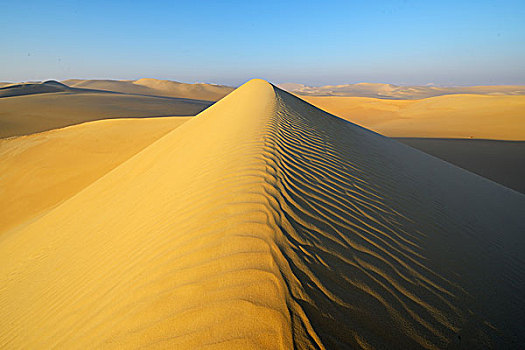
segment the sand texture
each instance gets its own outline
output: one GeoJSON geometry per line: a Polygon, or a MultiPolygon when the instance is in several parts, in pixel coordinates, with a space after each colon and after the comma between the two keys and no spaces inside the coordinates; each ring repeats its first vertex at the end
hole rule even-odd
{"type": "Polygon", "coordinates": [[[413,100],[393,100],[359,97],[332,97],[302,96],[300,97],[320,108],[340,117],[389,137],[448,138],[464,138],[506,140],[525,140],[525,95],[500,95],[496,96],[480,95],[462,95],[458,94],[413,100]]]}
{"type": "Polygon", "coordinates": [[[52,348],[75,349],[98,348],[254,349],[419,348],[517,348],[525,342],[525,262],[522,254],[525,248],[525,196],[483,178],[322,111],[262,80],[252,80],[209,108],[162,137],[40,217],[0,236],[0,348],[52,348]]]}

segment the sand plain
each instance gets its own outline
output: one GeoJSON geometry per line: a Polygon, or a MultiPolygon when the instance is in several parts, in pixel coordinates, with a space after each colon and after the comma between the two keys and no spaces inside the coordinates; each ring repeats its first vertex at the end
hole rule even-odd
{"type": "Polygon", "coordinates": [[[263,81],[254,79],[142,150],[42,216],[0,238],[0,346],[12,348],[119,348],[126,347],[179,348],[374,348],[517,347],[523,343],[525,281],[523,260],[525,196],[409,147],[328,114],[263,81]]]}

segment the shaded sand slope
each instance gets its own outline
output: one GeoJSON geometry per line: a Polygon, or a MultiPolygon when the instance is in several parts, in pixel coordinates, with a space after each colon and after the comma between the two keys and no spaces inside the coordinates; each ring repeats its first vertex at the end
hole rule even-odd
{"type": "Polygon", "coordinates": [[[249,348],[374,348],[516,347],[523,342],[525,285],[523,260],[525,196],[321,111],[263,81],[255,79],[156,142],[38,220],[0,240],[0,346],[12,348],[114,348],[119,347],[244,349],[249,348]]]}
{"type": "Polygon", "coordinates": [[[96,121],[32,135],[0,140],[0,192],[3,204],[0,208],[0,236],[8,229],[24,222],[48,210],[79,191],[159,138],[188,120],[188,117],[173,117],[169,118],[125,119],[96,121]]]}
{"type": "Polygon", "coordinates": [[[2,88],[0,84],[0,98],[5,97],[36,94],[44,93],[61,92],[71,90],[68,86],[52,80],[41,83],[29,83],[15,84],[8,86],[2,88]]]}
{"type": "Polygon", "coordinates": [[[305,96],[301,98],[333,114],[387,136],[396,137],[466,138],[511,140],[525,140],[525,96],[495,96],[473,95],[449,95],[416,100],[386,100],[357,97],[327,97],[305,96]]]}
{"type": "Polygon", "coordinates": [[[399,138],[395,140],[403,143],[432,155],[508,187],[525,194],[525,141],[475,140],[477,139],[444,139],[422,138],[399,138]]]}
{"type": "Polygon", "coordinates": [[[9,97],[0,99],[0,138],[23,135],[54,129],[94,120],[116,118],[175,116],[191,116],[197,114],[209,106],[212,102],[189,99],[181,99],[161,97],[130,95],[105,92],[98,92],[80,93],[59,92],[34,95],[9,97]]]}

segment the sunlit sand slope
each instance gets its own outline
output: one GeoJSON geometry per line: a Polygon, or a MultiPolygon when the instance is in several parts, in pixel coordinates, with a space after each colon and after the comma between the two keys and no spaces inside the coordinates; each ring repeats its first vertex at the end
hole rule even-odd
{"type": "Polygon", "coordinates": [[[0,140],[0,192],[3,204],[0,208],[0,236],[8,229],[45,212],[57,204],[73,195],[156,140],[185,122],[189,117],[169,117],[164,118],[102,120],[36,134],[0,140]]]}
{"type": "Polygon", "coordinates": [[[375,348],[516,347],[523,342],[525,285],[523,260],[525,196],[321,111],[263,81],[255,79],[156,142],[38,220],[0,240],[0,347],[11,348],[212,348],[216,349],[277,348],[375,348]]]}
{"type": "Polygon", "coordinates": [[[525,140],[525,96],[502,96],[466,95],[449,95],[416,100],[388,100],[359,97],[329,97],[307,96],[302,97],[307,101],[323,109],[340,117],[390,137],[421,137],[444,138],[468,138],[510,140],[525,140]]]}

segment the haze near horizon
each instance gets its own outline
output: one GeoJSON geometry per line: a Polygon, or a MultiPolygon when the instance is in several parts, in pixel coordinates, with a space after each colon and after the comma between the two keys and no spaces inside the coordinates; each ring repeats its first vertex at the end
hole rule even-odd
{"type": "Polygon", "coordinates": [[[525,84],[525,25],[525,3],[518,1],[465,1],[460,3],[451,1],[417,3],[412,1],[380,1],[369,4],[352,1],[335,1],[324,3],[298,1],[253,3],[231,1],[219,4],[212,1],[173,3],[161,1],[130,5],[122,1],[94,2],[23,1],[10,4],[4,11],[2,31],[0,63],[4,69],[0,81],[61,80],[72,78],[137,79],[146,77],[191,82],[207,82],[237,86],[256,76],[278,83],[296,82],[314,86],[363,82],[375,82],[408,85],[472,85],[525,84]]]}

